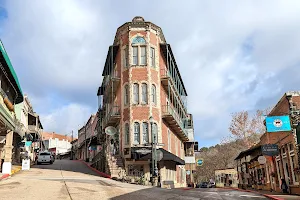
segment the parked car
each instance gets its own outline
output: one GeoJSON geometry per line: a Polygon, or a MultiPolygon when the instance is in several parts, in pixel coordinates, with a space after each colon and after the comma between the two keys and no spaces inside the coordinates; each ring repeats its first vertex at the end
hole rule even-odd
{"type": "Polygon", "coordinates": [[[208,184],[208,188],[215,188],[216,186],[215,182],[209,182],[208,184]]]}
{"type": "Polygon", "coordinates": [[[203,182],[201,183],[200,184],[200,188],[208,188],[208,182],[203,182]]]}
{"type": "Polygon", "coordinates": [[[38,165],[42,163],[46,163],[53,164],[53,159],[50,152],[39,152],[38,158],[37,159],[37,163],[38,165]]]}

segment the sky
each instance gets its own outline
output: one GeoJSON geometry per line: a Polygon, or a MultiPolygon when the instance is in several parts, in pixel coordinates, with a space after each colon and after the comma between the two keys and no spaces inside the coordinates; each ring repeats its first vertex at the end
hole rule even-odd
{"type": "Polygon", "coordinates": [[[259,1],[186,0],[142,1],[52,0],[0,0],[0,37],[3,42],[12,62],[24,93],[28,94],[35,111],[39,113],[45,130],[68,134],[82,126],[97,109],[97,90],[102,80],[102,72],[109,44],[112,45],[117,28],[137,16],[143,16],[146,21],[150,21],[161,27],[167,41],[171,46],[188,94],[188,110],[194,116],[195,135],[200,147],[215,145],[223,138],[230,134],[228,129],[232,113],[244,110],[251,111],[274,106],[286,91],[300,90],[300,25],[300,2],[271,0],[259,1]]]}

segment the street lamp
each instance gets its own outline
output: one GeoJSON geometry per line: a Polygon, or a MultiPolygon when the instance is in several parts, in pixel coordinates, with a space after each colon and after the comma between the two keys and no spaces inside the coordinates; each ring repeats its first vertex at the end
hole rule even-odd
{"type": "Polygon", "coordinates": [[[151,141],[152,147],[152,184],[153,186],[157,186],[157,180],[158,182],[157,177],[158,173],[157,162],[157,158],[156,154],[157,154],[156,150],[157,140],[156,131],[157,130],[153,131],[153,126],[154,120],[152,116],[150,116],[149,121],[150,121],[151,129],[152,143],[151,141]]]}

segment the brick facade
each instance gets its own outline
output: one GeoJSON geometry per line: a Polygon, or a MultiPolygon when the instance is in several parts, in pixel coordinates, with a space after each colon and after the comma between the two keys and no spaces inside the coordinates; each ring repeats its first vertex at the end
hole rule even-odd
{"type": "MultiPolygon", "coordinates": [[[[149,126],[149,135],[151,135],[149,117],[152,116],[158,127],[158,142],[164,144],[163,148],[168,151],[168,125],[162,121],[162,106],[166,104],[167,95],[161,84],[161,69],[166,69],[166,65],[160,47],[160,43],[165,43],[164,37],[160,28],[149,22],[134,22],[133,20],[132,25],[126,23],[118,28],[115,38],[114,44],[119,46],[117,54],[114,62],[115,70],[114,70],[120,77],[120,85],[116,93],[114,104],[121,107],[121,119],[118,125],[120,132],[120,141],[124,141],[125,137],[125,124],[128,123],[130,128],[129,135],[130,145],[124,145],[124,142],[121,142],[121,152],[124,151],[124,148],[136,146],[145,146],[142,144],[133,144],[134,134],[134,122],[140,122],[140,138],[142,138],[143,129],[142,124],[144,122],[148,122],[149,126]],[[133,66],[133,50],[132,43],[136,37],[140,37],[144,39],[146,43],[138,44],[138,64],[133,66]],[[139,100],[138,104],[134,104],[134,84],[139,84],[139,100]],[[142,104],[142,84],[147,84],[147,103],[142,104]],[[146,47],[146,65],[141,65],[141,47],[146,47]],[[156,104],[152,103],[152,85],[154,85],[156,89],[156,104]],[[125,105],[125,86],[129,88],[128,104],[125,105]],[[154,48],[154,66],[152,66],[151,53],[151,48],[154,48]],[[127,57],[127,66],[125,66],[125,60],[127,57]]],[[[182,152],[181,146],[183,141],[175,132],[169,129],[171,134],[171,146],[170,153],[176,155],[182,159],[184,158],[182,152]]],[[[134,161],[128,158],[126,161],[125,166],[127,166],[134,161]]],[[[176,176],[176,180],[181,183],[183,181],[179,181],[180,173],[177,172],[176,176]]],[[[145,162],[145,169],[149,163],[145,162]]]]}

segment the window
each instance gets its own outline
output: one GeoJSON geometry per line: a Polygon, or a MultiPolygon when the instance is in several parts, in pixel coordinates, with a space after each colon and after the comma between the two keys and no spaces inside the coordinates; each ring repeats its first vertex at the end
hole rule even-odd
{"type": "Polygon", "coordinates": [[[139,102],[139,84],[135,83],[133,86],[133,102],[134,104],[138,104],[139,102]]]}
{"type": "Polygon", "coordinates": [[[151,102],[156,105],[156,89],[155,85],[152,85],[151,90],[151,99],[152,97],[151,102]]]}
{"type": "Polygon", "coordinates": [[[147,61],[146,46],[146,42],[144,38],[140,36],[138,36],[134,38],[132,42],[133,54],[133,65],[146,65],[147,61]]]}
{"type": "Polygon", "coordinates": [[[130,133],[128,132],[130,132],[129,128],[129,124],[127,122],[125,125],[125,144],[128,145],[129,143],[130,133]]]}
{"type": "Polygon", "coordinates": [[[135,46],[133,48],[133,65],[138,65],[138,48],[139,47],[135,46]]]}
{"type": "Polygon", "coordinates": [[[154,67],[155,67],[155,50],[152,46],[151,48],[150,58],[151,60],[151,66],[154,67]]]}
{"type": "Polygon", "coordinates": [[[123,59],[124,59],[123,62],[124,67],[127,68],[128,66],[128,48],[127,45],[123,51],[124,56],[123,59]]]}
{"type": "Polygon", "coordinates": [[[129,101],[129,89],[128,85],[125,86],[124,97],[124,104],[127,105],[128,105],[129,101]]]}
{"type": "Polygon", "coordinates": [[[134,125],[134,144],[139,144],[140,142],[140,124],[137,122],[135,122],[134,125]]]}
{"type": "Polygon", "coordinates": [[[171,136],[169,128],[168,130],[167,134],[168,132],[167,138],[168,136],[168,151],[171,151],[171,136]]]}
{"type": "Polygon", "coordinates": [[[141,53],[141,63],[139,64],[143,65],[146,65],[146,46],[142,46],[140,47],[141,53]]]}
{"type": "Polygon", "coordinates": [[[142,85],[142,102],[143,104],[147,104],[148,102],[148,97],[147,99],[148,95],[147,90],[147,85],[148,84],[144,83],[142,85]]]}
{"type": "Polygon", "coordinates": [[[148,123],[147,122],[143,122],[143,144],[148,143],[149,143],[149,138],[148,123]]]}

